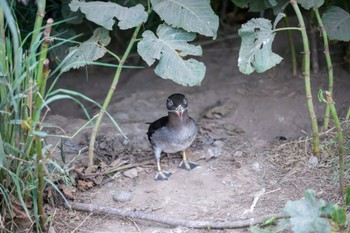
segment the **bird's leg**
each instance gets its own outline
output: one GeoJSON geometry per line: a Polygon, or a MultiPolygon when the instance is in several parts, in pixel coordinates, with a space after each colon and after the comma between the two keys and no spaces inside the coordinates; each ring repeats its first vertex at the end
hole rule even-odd
{"type": "Polygon", "coordinates": [[[155,155],[157,164],[157,171],[156,175],[154,179],[157,180],[167,180],[171,175],[171,173],[166,171],[162,171],[161,167],[160,166],[160,156],[161,152],[159,151],[155,151],[155,155]]]}
{"type": "Polygon", "coordinates": [[[194,163],[188,162],[186,157],[186,153],[184,150],[182,153],[183,159],[179,165],[180,168],[188,170],[191,170],[198,166],[198,165],[194,163]]]}

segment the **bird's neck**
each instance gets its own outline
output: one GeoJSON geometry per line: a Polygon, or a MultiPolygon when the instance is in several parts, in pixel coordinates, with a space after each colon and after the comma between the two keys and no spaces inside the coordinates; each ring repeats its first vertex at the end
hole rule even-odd
{"type": "Polygon", "coordinates": [[[179,127],[179,126],[187,124],[190,120],[187,109],[183,112],[182,119],[181,121],[180,117],[174,112],[169,112],[168,116],[169,118],[169,119],[168,123],[170,127],[179,127]]]}

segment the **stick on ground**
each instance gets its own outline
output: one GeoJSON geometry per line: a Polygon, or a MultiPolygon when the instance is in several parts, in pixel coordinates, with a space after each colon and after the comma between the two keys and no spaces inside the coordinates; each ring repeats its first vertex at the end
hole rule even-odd
{"type": "Polygon", "coordinates": [[[132,211],[90,204],[77,203],[71,202],[70,207],[75,210],[91,212],[101,214],[109,214],[116,215],[124,217],[134,218],[142,220],[155,222],[175,227],[180,226],[192,228],[203,229],[229,229],[246,228],[255,225],[263,223],[272,218],[276,220],[282,218],[286,218],[287,216],[280,214],[262,216],[257,218],[252,218],[244,220],[232,221],[233,222],[225,221],[206,221],[194,220],[176,219],[172,217],[167,217],[163,215],[159,216],[157,215],[144,213],[139,211],[132,211]]]}

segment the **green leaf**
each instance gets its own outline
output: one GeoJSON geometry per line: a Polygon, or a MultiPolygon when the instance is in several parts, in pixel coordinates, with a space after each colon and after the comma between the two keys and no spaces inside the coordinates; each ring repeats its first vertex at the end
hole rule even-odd
{"type": "Polygon", "coordinates": [[[311,232],[326,233],[330,233],[330,228],[329,223],[327,219],[321,218],[322,210],[326,205],[325,201],[321,200],[319,201],[316,199],[314,191],[310,190],[305,192],[305,199],[296,201],[288,201],[283,211],[291,217],[290,221],[292,228],[295,233],[307,233],[311,232]]]}
{"type": "Polygon", "coordinates": [[[326,29],[329,39],[331,40],[350,41],[350,14],[341,8],[336,6],[332,6],[325,11],[322,17],[322,20],[326,29]]]}
{"type": "Polygon", "coordinates": [[[3,167],[5,158],[4,144],[0,133],[0,168],[3,167]]]}
{"type": "Polygon", "coordinates": [[[209,0],[166,0],[168,1],[160,0],[151,0],[152,5],[154,10],[167,24],[172,26],[176,28],[182,28],[189,32],[196,32],[203,35],[211,37],[215,39],[219,24],[219,18],[215,14],[211,8],[209,0]]]}
{"type": "Polygon", "coordinates": [[[278,15],[278,14],[283,12],[286,7],[289,3],[291,1],[287,0],[277,0],[277,5],[273,6],[273,9],[274,15],[278,15]]]}
{"type": "Polygon", "coordinates": [[[275,19],[273,26],[273,30],[274,28],[275,30],[278,23],[282,18],[286,17],[286,14],[282,13],[278,13],[278,14],[275,19]]]}
{"type": "Polygon", "coordinates": [[[41,137],[46,137],[49,135],[45,132],[41,131],[33,131],[33,135],[35,135],[41,137]]]}
{"type": "Polygon", "coordinates": [[[186,86],[191,86],[200,85],[200,84],[204,77],[206,68],[203,63],[191,58],[186,60],[185,57],[189,55],[194,56],[198,56],[202,55],[202,50],[200,46],[188,44],[189,41],[193,41],[195,38],[195,33],[187,32],[181,29],[175,29],[165,24],[163,24],[158,26],[156,34],[148,30],[143,33],[142,38],[137,47],[138,52],[150,67],[156,60],[160,60],[155,70],[156,74],[165,79],[170,79],[179,84],[186,86]]]}
{"type": "Polygon", "coordinates": [[[347,220],[346,211],[344,209],[337,205],[333,205],[332,208],[331,213],[330,213],[332,221],[339,224],[346,224],[347,220]]]}
{"type": "Polygon", "coordinates": [[[79,8],[82,13],[84,13],[87,19],[109,30],[112,30],[112,28],[115,23],[115,17],[119,20],[118,24],[119,28],[123,30],[135,27],[147,21],[148,16],[143,5],[139,4],[135,6],[130,8],[121,6],[115,3],[110,2],[94,1],[88,2],[77,0],[73,0],[69,5],[72,11],[76,12],[79,8]]]}
{"type": "Polygon", "coordinates": [[[347,206],[349,206],[350,204],[350,186],[347,186],[346,189],[345,204],[347,206]]]}
{"type": "Polygon", "coordinates": [[[242,39],[242,41],[239,53],[238,64],[240,71],[245,74],[249,74],[255,71],[259,73],[263,72],[269,69],[277,64],[281,62],[282,58],[278,55],[272,52],[272,43],[276,34],[273,32],[271,23],[268,19],[259,18],[257,19],[253,19],[242,25],[238,32],[242,39]]]}
{"type": "Polygon", "coordinates": [[[308,10],[312,8],[316,8],[316,9],[323,5],[324,4],[324,0],[298,0],[298,2],[303,8],[308,10]]]}
{"type": "Polygon", "coordinates": [[[69,3],[72,1],[70,0],[62,0],[61,10],[61,14],[64,20],[69,18],[76,17],[72,20],[68,21],[68,23],[73,24],[79,24],[83,22],[84,15],[80,12],[74,12],[70,10],[69,3]]]}
{"type": "Polygon", "coordinates": [[[88,62],[94,61],[104,56],[107,51],[105,47],[109,44],[111,38],[109,36],[109,31],[103,28],[96,28],[91,38],[77,46],[72,47],[69,49],[69,53],[68,58],[63,61],[64,63],[61,68],[61,72],[65,72],[73,68],[78,68],[86,65],[90,63],[88,62]]]}

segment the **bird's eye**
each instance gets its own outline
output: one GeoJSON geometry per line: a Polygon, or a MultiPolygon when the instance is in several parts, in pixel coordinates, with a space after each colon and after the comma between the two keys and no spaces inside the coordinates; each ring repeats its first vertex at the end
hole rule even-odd
{"type": "Polygon", "coordinates": [[[171,99],[167,99],[167,105],[169,106],[173,106],[174,104],[172,100],[171,99]]]}

